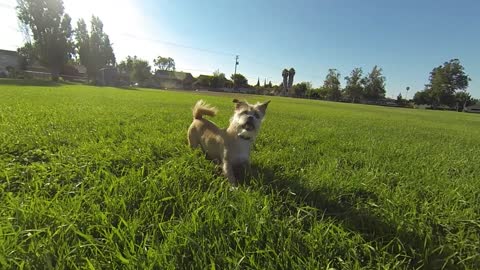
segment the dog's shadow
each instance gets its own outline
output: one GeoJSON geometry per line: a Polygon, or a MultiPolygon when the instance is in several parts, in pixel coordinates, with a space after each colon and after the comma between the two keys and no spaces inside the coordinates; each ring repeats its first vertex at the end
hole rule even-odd
{"type": "Polygon", "coordinates": [[[247,186],[259,184],[269,195],[273,191],[281,196],[287,196],[292,197],[295,193],[294,200],[300,205],[304,205],[312,207],[318,210],[321,214],[319,218],[328,217],[338,221],[349,230],[361,234],[366,241],[376,243],[380,246],[388,247],[388,252],[396,256],[403,252],[411,258],[409,266],[430,269],[435,269],[440,268],[447,262],[447,266],[452,266],[448,259],[455,251],[445,250],[441,253],[429,254],[426,259],[420,255],[427,253],[424,241],[425,237],[415,232],[400,228],[387,222],[372,211],[367,208],[359,210],[355,206],[358,202],[375,201],[378,199],[375,193],[365,190],[358,190],[353,194],[346,196],[340,196],[336,191],[323,189],[313,190],[309,189],[301,184],[307,182],[299,176],[291,176],[287,177],[280,173],[281,168],[268,168],[260,167],[256,164],[252,164],[247,177],[242,184],[247,186]],[[401,248],[397,245],[391,245],[396,242],[404,246],[401,248]],[[251,181],[259,181],[255,184],[251,181]]]}

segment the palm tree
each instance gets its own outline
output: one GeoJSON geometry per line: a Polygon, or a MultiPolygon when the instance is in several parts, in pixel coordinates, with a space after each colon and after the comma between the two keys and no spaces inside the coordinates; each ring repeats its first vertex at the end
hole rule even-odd
{"type": "Polygon", "coordinates": [[[295,70],[294,68],[290,68],[290,70],[288,72],[288,89],[291,89],[292,88],[295,74],[295,70]]]}
{"type": "Polygon", "coordinates": [[[282,95],[284,96],[286,95],[288,83],[287,84],[289,73],[290,72],[286,69],[285,68],[282,72],[283,82],[283,88],[282,95]]]}

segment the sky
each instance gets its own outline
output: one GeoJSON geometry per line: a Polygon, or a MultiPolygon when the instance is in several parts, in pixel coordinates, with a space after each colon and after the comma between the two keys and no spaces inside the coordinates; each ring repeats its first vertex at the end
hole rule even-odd
{"type": "MultiPolygon", "coordinates": [[[[158,56],[171,57],[175,59],[177,70],[189,72],[196,76],[200,74],[211,74],[217,69],[228,76],[234,73],[235,55],[240,56],[237,72],[245,75],[251,84],[255,84],[258,78],[277,84],[282,80],[281,73],[283,69],[292,67],[296,69],[295,82],[308,81],[316,87],[322,85],[329,68],[336,68],[344,78],[356,67],[361,67],[366,75],[376,64],[382,68],[386,81],[387,97],[396,97],[400,92],[405,96],[406,86],[410,87],[409,98],[415,92],[423,89],[433,68],[453,58],[459,58],[471,80],[468,91],[475,97],[480,98],[480,0],[408,0],[396,1],[374,0],[297,0],[261,0],[253,1],[205,0],[189,1],[183,0],[64,0],[66,12],[76,21],[80,17],[89,21],[92,14],[100,17],[104,24],[104,30],[110,37],[118,62],[130,54],[151,61],[158,56]]],[[[15,49],[23,44],[24,38],[15,13],[16,0],[0,0],[0,49],[15,49]]]]}

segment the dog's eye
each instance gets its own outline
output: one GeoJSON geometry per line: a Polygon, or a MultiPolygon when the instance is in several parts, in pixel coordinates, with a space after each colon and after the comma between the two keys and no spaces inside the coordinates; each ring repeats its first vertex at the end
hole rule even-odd
{"type": "Polygon", "coordinates": [[[254,116],[255,118],[259,119],[260,117],[260,116],[257,111],[256,113],[255,111],[254,116]]]}
{"type": "Polygon", "coordinates": [[[243,115],[247,114],[247,111],[243,111],[239,114],[243,115]]]}

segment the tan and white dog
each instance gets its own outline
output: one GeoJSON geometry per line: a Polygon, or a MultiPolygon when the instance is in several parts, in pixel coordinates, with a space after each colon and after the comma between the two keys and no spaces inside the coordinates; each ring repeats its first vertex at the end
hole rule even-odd
{"type": "Polygon", "coordinates": [[[203,118],[204,115],[215,116],[218,110],[210,106],[200,100],[196,103],[193,109],[193,121],[188,130],[188,137],[189,145],[193,148],[200,147],[206,154],[208,158],[220,161],[222,165],[223,172],[232,185],[237,185],[239,179],[243,178],[245,171],[249,166],[250,153],[252,145],[259,132],[261,124],[264,118],[269,101],[252,105],[244,101],[240,101],[234,98],[235,108],[228,129],[222,129],[218,127],[212,122],[203,118]]]}

